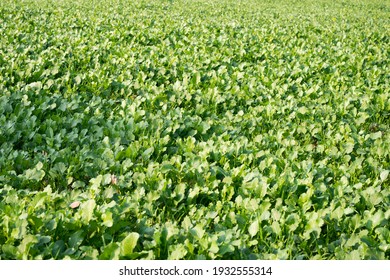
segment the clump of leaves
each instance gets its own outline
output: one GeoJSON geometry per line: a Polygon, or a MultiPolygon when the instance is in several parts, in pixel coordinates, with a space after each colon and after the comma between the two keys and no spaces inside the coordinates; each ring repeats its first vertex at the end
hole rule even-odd
{"type": "Polygon", "coordinates": [[[0,259],[389,259],[390,152],[390,117],[389,4],[385,1],[361,1],[358,6],[354,1],[286,1],[282,3],[221,1],[98,1],[62,1],[53,5],[52,1],[3,1],[0,5],[0,246],[0,259]]]}

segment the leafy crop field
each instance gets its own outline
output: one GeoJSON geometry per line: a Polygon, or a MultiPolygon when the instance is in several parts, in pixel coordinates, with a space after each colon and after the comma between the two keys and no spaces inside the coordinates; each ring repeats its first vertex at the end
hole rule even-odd
{"type": "Polygon", "coordinates": [[[325,0],[307,1],[174,0],[170,1],[90,0],[1,0],[0,8],[0,259],[390,259],[390,2],[383,0],[325,0]]]}

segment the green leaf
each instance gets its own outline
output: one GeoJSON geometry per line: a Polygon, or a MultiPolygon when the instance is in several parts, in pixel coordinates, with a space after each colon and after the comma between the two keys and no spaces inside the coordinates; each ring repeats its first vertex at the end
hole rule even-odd
{"type": "Polygon", "coordinates": [[[353,151],[354,147],[354,143],[347,143],[345,146],[345,153],[348,154],[349,154],[353,151]]]}
{"type": "Polygon", "coordinates": [[[234,252],[234,246],[230,244],[225,244],[221,246],[218,253],[222,255],[223,256],[224,254],[234,252]]]}
{"type": "Polygon", "coordinates": [[[362,242],[366,244],[370,247],[374,247],[378,244],[377,243],[371,236],[362,236],[361,239],[362,242]]]}
{"type": "Polygon", "coordinates": [[[44,178],[45,174],[45,172],[43,170],[29,169],[27,170],[26,171],[26,179],[31,180],[40,181],[44,178]]]}
{"type": "Polygon", "coordinates": [[[120,256],[121,249],[119,244],[115,242],[116,243],[111,243],[104,247],[103,246],[103,250],[100,256],[99,257],[100,260],[118,260],[120,256]]]}
{"type": "Polygon", "coordinates": [[[111,182],[112,175],[110,174],[106,174],[102,176],[101,184],[104,186],[110,184],[111,182]]]}
{"type": "Polygon", "coordinates": [[[83,202],[80,207],[81,219],[83,223],[88,224],[91,219],[92,219],[96,203],[94,199],[90,199],[90,200],[83,202]]]}
{"type": "Polygon", "coordinates": [[[169,164],[163,164],[160,170],[163,174],[167,173],[172,170],[175,170],[175,167],[173,165],[169,164]]]}
{"type": "Polygon", "coordinates": [[[55,242],[52,248],[52,252],[51,252],[54,258],[58,258],[65,250],[66,246],[65,247],[65,242],[63,240],[59,240],[55,242]]]}
{"type": "Polygon", "coordinates": [[[137,242],[139,238],[139,234],[135,232],[131,232],[121,243],[121,248],[120,246],[122,256],[128,256],[133,253],[133,251],[137,244],[137,242]]]}
{"type": "Polygon", "coordinates": [[[271,226],[271,227],[273,231],[276,235],[280,235],[282,231],[281,230],[280,224],[276,221],[274,221],[271,226]]]}
{"type": "Polygon", "coordinates": [[[379,131],[375,133],[371,133],[370,136],[370,138],[374,140],[378,139],[382,137],[382,133],[383,132],[379,131]]]}
{"type": "Polygon", "coordinates": [[[97,177],[90,179],[90,183],[92,184],[91,187],[91,189],[98,190],[101,185],[103,178],[103,176],[102,175],[98,175],[97,177]]]}
{"type": "Polygon", "coordinates": [[[28,259],[29,253],[29,251],[32,245],[38,242],[38,240],[36,236],[29,234],[25,236],[24,237],[22,241],[18,247],[18,249],[21,255],[21,258],[25,260],[28,259]]]}
{"type": "Polygon", "coordinates": [[[308,111],[308,109],[307,108],[302,106],[303,107],[298,108],[298,110],[297,111],[301,114],[303,115],[307,113],[308,111]]]}
{"type": "Polygon", "coordinates": [[[103,225],[107,227],[111,227],[113,226],[113,222],[112,213],[110,212],[105,212],[107,213],[102,214],[103,225]]]}
{"type": "Polygon", "coordinates": [[[377,210],[373,216],[372,216],[370,220],[372,223],[372,228],[374,228],[381,224],[381,223],[385,218],[384,214],[382,210],[378,210],[378,212],[377,210]]]}
{"type": "Polygon", "coordinates": [[[45,174],[45,171],[42,170],[43,165],[42,162],[38,162],[36,166],[35,167],[31,169],[27,169],[25,175],[27,180],[31,180],[40,181],[44,178],[45,174]]]}
{"type": "Polygon", "coordinates": [[[387,178],[389,174],[389,170],[385,170],[380,173],[380,178],[383,183],[387,178]]]}
{"type": "Polygon", "coordinates": [[[33,209],[37,209],[41,207],[44,203],[47,196],[47,194],[42,192],[43,193],[37,193],[39,194],[35,195],[33,200],[32,201],[30,205],[33,209]]]}
{"type": "Polygon", "coordinates": [[[219,247],[216,241],[214,239],[211,243],[210,248],[209,246],[209,251],[212,253],[217,254],[219,250],[219,247]]]}
{"type": "Polygon", "coordinates": [[[18,257],[18,248],[10,244],[3,244],[1,248],[4,254],[6,259],[17,259],[18,257]]]}
{"type": "Polygon", "coordinates": [[[248,231],[251,237],[253,237],[258,233],[259,229],[259,222],[257,219],[251,223],[248,229],[248,231]]]}
{"type": "Polygon", "coordinates": [[[169,255],[168,259],[171,260],[179,260],[183,259],[186,255],[187,254],[187,250],[183,244],[177,244],[172,246],[171,245],[172,251],[169,255]]]}
{"type": "Polygon", "coordinates": [[[80,84],[81,83],[81,79],[80,75],[77,75],[75,78],[75,82],[76,84],[80,84]]]}
{"type": "Polygon", "coordinates": [[[69,246],[72,248],[77,249],[82,243],[84,239],[84,232],[83,230],[79,230],[72,234],[69,238],[69,246]]]}
{"type": "Polygon", "coordinates": [[[142,153],[142,156],[143,160],[148,160],[154,151],[154,148],[152,147],[147,149],[142,153]]]}
{"type": "Polygon", "coordinates": [[[202,226],[198,224],[199,225],[197,225],[190,230],[190,231],[194,237],[199,238],[197,239],[202,239],[203,235],[204,235],[205,231],[202,227],[202,226]]]}

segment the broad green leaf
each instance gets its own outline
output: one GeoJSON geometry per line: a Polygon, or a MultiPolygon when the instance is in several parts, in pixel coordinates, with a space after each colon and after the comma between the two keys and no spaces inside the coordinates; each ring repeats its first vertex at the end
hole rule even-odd
{"type": "Polygon", "coordinates": [[[385,170],[380,173],[380,177],[382,181],[382,182],[386,181],[386,180],[388,176],[390,171],[389,170],[385,170]]]}
{"type": "Polygon", "coordinates": [[[103,225],[107,227],[112,227],[113,225],[113,221],[112,214],[111,212],[107,212],[102,214],[103,225]]]}
{"type": "Polygon", "coordinates": [[[253,237],[258,233],[259,229],[259,222],[260,221],[256,220],[252,222],[248,228],[248,231],[251,237],[253,237]]]}
{"type": "Polygon", "coordinates": [[[281,228],[279,222],[275,221],[274,221],[271,226],[271,227],[273,231],[276,235],[280,235],[281,233],[281,228]]]}
{"type": "Polygon", "coordinates": [[[163,174],[167,173],[172,170],[175,170],[175,167],[173,165],[169,164],[163,164],[161,168],[162,169],[160,169],[163,174]]]}
{"type": "Polygon", "coordinates": [[[95,200],[91,199],[81,203],[80,209],[81,217],[83,223],[88,224],[91,219],[92,219],[94,211],[96,204],[95,200]]]}
{"type": "Polygon", "coordinates": [[[45,172],[43,170],[29,169],[27,170],[26,171],[26,179],[31,180],[40,181],[44,178],[45,174],[45,172]]]}
{"type": "Polygon", "coordinates": [[[3,254],[5,254],[5,258],[8,259],[17,259],[18,257],[18,248],[10,244],[5,244],[1,246],[1,251],[2,249],[3,254]]]}
{"type": "Polygon", "coordinates": [[[219,252],[218,253],[223,256],[224,254],[234,252],[234,246],[230,244],[224,244],[226,245],[222,245],[219,249],[219,252]]]}
{"type": "Polygon", "coordinates": [[[154,148],[152,147],[147,149],[142,153],[142,157],[144,160],[148,160],[154,151],[154,148]]]}
{"type": "Polygon", "coordinates": [[[389,14],[387,0],[329,1],[255,1],[167,1],[107,1],[62,1],[60,6],[43,1],[2,0],[0,23],[0,259],[197,259],[386,259],[389,249],[388,222],[390,218],[389,201],[389,47],[388,36],[389,14]]]}
{"type": "Polygon", "coordinates": [[[385,217],[384,218],[384,214],[382,210],[377,210],[379,211],[376,211],[374,215],[370,218],[370,220],[372,223],[372,228],[374,228],[378,226],[383,221],[385,217]]]}
{"type": "Polygon", "coordinates": [[[219,250],[219,247],[216,241],[214,239],[211,243],[209,250],[211,253],[217,254],[219,250]]]}
{"type": "Polygon", "coordinates": [[[112,175],[110,174],[106,174],[102,176],[102,178],[101,182],[103,186],[106,185],[110,184],[111,183],[112,175]]]}
{"type": "Polygon", "coordinates": [[[170,254],[169,255],[168,259],[171,260],[179,260],[183,259],[186,255],[187,254],[187,250],[183,244],[172,245],[172,250],[170,254]]]}
{"type": "Polygon", "coordinates": [[[370,247],[374,247],[378,244],[377,243],[371,236],[362,236],[361,239],[361,241],[370,247]]]}
{"type": "Polygon", "coordinates": [[[348,154],[352,152],[354,148],[354,143],[347,143],[345,146],[345,153],[346,153],[348,154]]]}
{"type": "Polygon", "coordinates": [[[35,167],[31,169],[27,169],[25,174],[26,178],[26,179],[31,180],[40,181],[43,179],[45,175],[45,171],[43,170],[42,169],[43,165],[42,162],[38,162],[36,166],[35,167]]]}
{"type": "Polygon", "coordinates": [[[119,244],[117,243],[111,243],[106,246],[102,248],[102,252],[99,257],[100,260],[118,260],[121,254],[121,249],[119,244]]]}
{"type": "Polygon", "coordinates": [[[139,238],[139,234],[135,232],[131,232],[121,243],[120,250],[121,248],[121,255],[123,256],[127,256],[133,253],[133,251],[137,244],[139,238]]]}
{"type": "Polygon", "coordinates": [[[18,250],[21,256],[21,258],[25,260],[28,259],[29,251],[32,245],[36,243],[37,243],[38,240],[36,236],[29,234],[27,236],[26,234],[18,247],[18,250]]]}
{"type": "Polygon", "coordinates": [[[91,189],[98,190],[100,188],[103,178],[103,176],[102,175],[98,175],[96,178],[92,178],[90,181],[91,185],[91,189]]]}
{"type": "Polygon", "coordinates": [[[382,133],[383,132],[379,131],[375,133],[371,133],[370,136],[370,138],[374,140],[378,139],[382,137],[382,133]]]}
{"type": "Polygon", "coordinates": [[[205,234],[205,229],[204,231],[203,227],[199,224],[197,225],[191,229],[191,231],[192,235],[199,239],[202,239],[204,234],[205,234]]]}
{"type": "Polygon", "coordinates": [[[76,249],[80,246],[84,239],[84,232],[83,230],[79,230],[72,234],[69,239],[69,246],[72,248],[76,249]]]}

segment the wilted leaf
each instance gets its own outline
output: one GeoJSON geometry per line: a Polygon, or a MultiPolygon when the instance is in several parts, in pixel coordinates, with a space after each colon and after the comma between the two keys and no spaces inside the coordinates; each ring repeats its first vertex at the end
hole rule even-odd
{"type": "Polygon", "coordinates": [[[76,202],[72,202],[69,206],[70,206],[70,208],[74,209],[80,206],[80,202],[78,201],[74,201],[76,202]]]}

